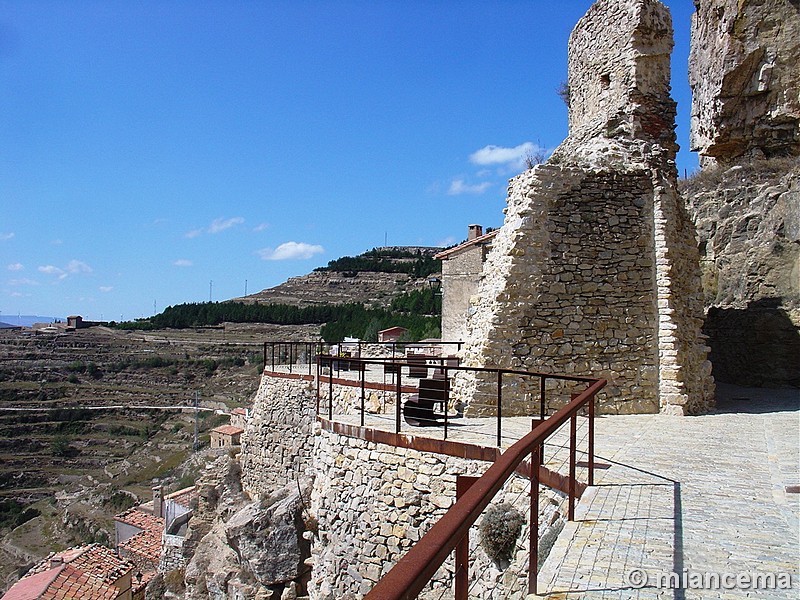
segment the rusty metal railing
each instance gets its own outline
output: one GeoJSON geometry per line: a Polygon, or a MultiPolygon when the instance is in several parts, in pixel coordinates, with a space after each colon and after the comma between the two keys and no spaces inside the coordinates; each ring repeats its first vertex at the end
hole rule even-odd
{"type": "MultiPolygon", "coordinates": [[[[456,555],[462,570],[455,579],[455,599],[461,600],[467,597],[463,546],[471,527],[501,488],[527,457],[531,457],[531,521],[530,534],[529,593],[537,594],[538,556],[538,514],[539,466],[545,441],[565,423],[570,421],[570,490],[574,489],[577,443],[575,431],[578,412],[588,407],[590,430],[589,434],[588,471],[589,485],[593,485],[594,459],[593,437],[594,403],[595,396],[606,384],[606,380],[593,380],[587,387],[553,415],[540,423],[528,434],[513,445],[496,460],[488,470],[460,495],[456,502],[374,587],[365,598],[369,600],[402,600],[416,598],[454,549],[460,545],[463,550],[456,555]]],[[[574,519],[574,497],[570,497],[569,520],[574,519]]]]}
{"type": "MultiPolygon", "coordinates": [[[[394,432],[399,435],[403,430],[403,396],[412,394],[417,390],[411,385],[403,385],[404,377],[408,383],[411,375],[404,375],[404,369],[409,371],[421,367],[402,356],[389,359],[344,357],[325,355],[318,355],[317,360],[316,388],[317,416],[324,416],[330,420],[334,420],[334,385],[360,387],[360,405],[358,409],[361,427],[365,426],[366,416],[365,396],[368,388],[381,390],[394,395],[394,432]],[[385,372],[392,372],[392,383],[366,383],[366,374],[370,366],[378,366],[385,372]],[[355,377],[345,378],[340,375],[342,370],[355,377]],[[326,376],[323,372],[325,368],[329,369],[326,376]],[[334,371],[340,376],[334,378],[334,371]]],[[[428,357],[422,368],[439,372],[439,377],[448,382],[447,394],[450,390],[451,375],[458,372],[470,372],[483,375],[496,386],[492,409],[494,413],[496,446],[501,448],[503,436],[503,418],[509,406],[504,401],[504,381],[508,382],[510,378],[538,379],[538,385],[531,385],[531,389],[538,389],[538,402],[530,401],[530,412],[525,415],[544,421],[547,417],[549,403],[547,381],[556,381],[588,385],[595,382],[595,378],[486,367],[468,367],[455,364],[448,357],[428,357]],[[533,405],[538,404],[535,411],[533,405]]],[[[449,410],[444,410],[441,421],[442,438],[447,440],[452,418],[449,410]]]]}
{"type": "Polygon", "coordinates": [[[267,341],[263,343],[263,363],[265,367],[270,366],[272,371],[276,371],[276,367],[287,367],[289,373],[302,372],[312,375],[316,356],[329,354],[334,346],[347,350],[354,358],[362,357],[365,349],[371,346],[385,347],[391,353],[390,358],[394,360],[404,355],[410,349],[430,350],[435,349],[440,352],[459,351],[464,343],[459,341],[411,342],[368,342],[364,341],[342,342],[338,344],[333,344],[321,341],[267,341]]]}

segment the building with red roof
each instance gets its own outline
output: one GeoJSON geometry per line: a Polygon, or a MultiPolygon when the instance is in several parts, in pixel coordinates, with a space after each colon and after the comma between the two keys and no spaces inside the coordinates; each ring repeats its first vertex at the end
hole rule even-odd
{"type": "Polygon", "coordinates": [[[86,546],[76,547],[51,555],[36,565],[2,596],[2,600],[131,600],[134,564],[120,557],[112,549],[96,544],[86,546]]]}

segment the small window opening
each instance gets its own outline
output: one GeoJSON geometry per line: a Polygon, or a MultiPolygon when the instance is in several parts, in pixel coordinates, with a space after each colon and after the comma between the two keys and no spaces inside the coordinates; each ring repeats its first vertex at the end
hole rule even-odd
{"type": "Polygon", "coordinates": [[[606,73],[607,74],[602,74],[600,77],[600,81],[601,87],[602,89],[606,89],[610,88],[611,78],[610,74],[606,73]]]}

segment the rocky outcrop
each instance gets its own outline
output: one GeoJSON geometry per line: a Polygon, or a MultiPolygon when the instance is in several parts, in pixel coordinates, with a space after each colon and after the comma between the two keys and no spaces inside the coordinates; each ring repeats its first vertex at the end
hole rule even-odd
{"type": "Polygon", "coordinates": [[[795,0],[695,0],[697,11],[692,20],[692,42],[689,79],[693,92],[691,143],[692,150],[699,152],[704,167],[718,163],[725,165],[743,156],[767,157],[800,154],[800,68],[800,4],[795,0]]]}
{"type": "Polygon", "coordinates": [[[692,148],[699,152],[703,171],[682,184],[682,192],[698,229],[704,297],[707,313],[704,329],[709,339],[714,376],[721,381],[743,385],[800,385],[800,241],[800,122],[800,4],[795,0],[697,0],[692,29],[692,46],[689,75],[693,90],[692,148]]]}
{"type": "Polygon", "coordinates": [[[198,484],[199,491],[198,504],[190,523],[184,550],[189,559],[185,571],[185,600],[222,600],[230,598],[287,598],[302,595],[309,570],[304,563],[310,556],[309,543],[304,536],[310,518],[306,509],[310,496],[310,481],[296,482],[265,495],[259,500],[251,500],[242,491],[238,463],[225,455],[210,467],[198,484]]]}
{"type": "Polygon", "coordinates": [[[682,189],[697,225],[700,242],[704,297],[708,311],[704,330],[709,337],[714,376],[721,381],[749,386],[784,385],[800,386],[800,223],[800,159],[774,159],[750,162],[726,169],[708,170],[685,182],[682,189]]]}

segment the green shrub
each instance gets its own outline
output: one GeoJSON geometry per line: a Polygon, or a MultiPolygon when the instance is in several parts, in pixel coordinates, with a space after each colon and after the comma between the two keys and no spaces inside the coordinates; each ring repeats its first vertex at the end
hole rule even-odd
{"type": "Polygon", "coordinates": [[[524,515],[508,503],[500,503],[489,507],[486,511],[479,527],[481,545],[488,556],[497,563],[511,560],[516,546],[516,541],[520,534],[525,520],[524,515]]]}

